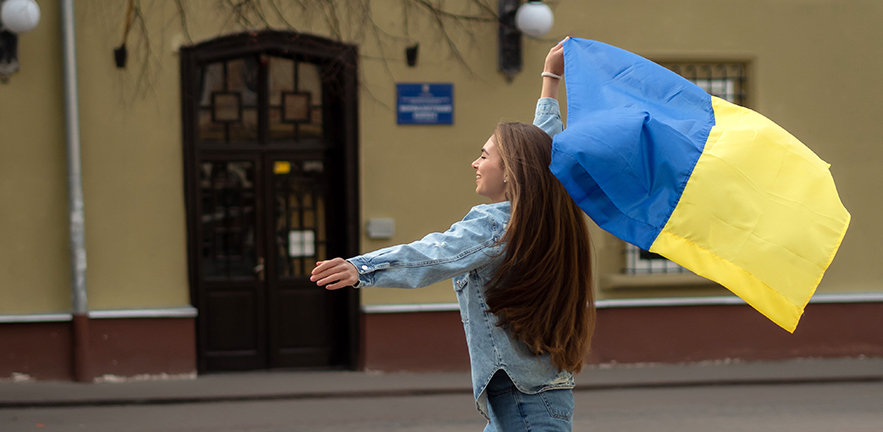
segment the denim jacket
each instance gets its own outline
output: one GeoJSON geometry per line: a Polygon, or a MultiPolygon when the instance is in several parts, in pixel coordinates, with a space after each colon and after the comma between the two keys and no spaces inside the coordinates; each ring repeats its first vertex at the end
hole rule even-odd
{"type": "Polygon", "coordinates": [[[487,418],[487,399],[485,388],[496,371],[504,370],[519,390],[525,393],[532,394],[552,389],[572,388],[574,384],[572,373],[554,368],[548,355],[538,355],[531,353],[525,344],[512,338],[506,329],[497,325],[497,317],[488,311],[485,301],[486,289],[496,267],[502,259],[503,247],[501,243],[510,215],[510,202],[476,206],[459,222],[443,233],[432,233],[415,242],[381,249],[349,260],[360,272],[358,287],[418,288],[452,278],[466,335],[471,367],[474,394],[478,410],[487,418]]]}
{"type": "Polygon", "coordinates": [[[559,103],[557,99],[545,97],[538,100],[533,124],[541,128],[548,134],[553,137],[557,134],[563,131],[564,126],[561,117],[559,103]]]}

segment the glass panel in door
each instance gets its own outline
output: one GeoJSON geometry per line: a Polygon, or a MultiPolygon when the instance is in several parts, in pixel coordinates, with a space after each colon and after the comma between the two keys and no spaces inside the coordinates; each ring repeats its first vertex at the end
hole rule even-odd
{"type": "Polygon", "coordinates": [[[258,108],[258,63],[254,56],[219,62],[209,63],[200,69],[198,113],[198,140],[204,142],[223,142],[256,143],[259,135],[258,108]]]}
{"type": "Polygon", "coordinates": [[[254,279],[258,276],[254,268],[258,265],[255,240],[256,228],[256,199],[254,179],[255,170],[253,161],[212,161],[201,163],[199,187],[201,234],[200,244],[201,254],[201,276],[205,279],[254,279]]]}
{"type": "Polygon", "coordinates": [[[316,261],[326,258],[325,200],[322,179],[324,175],[324,165],[322,159],[306,160],[274,160],[276,235],[278,260],[277,274],[280,279],[308,277],[316,261]]]}
{"type": "Polygon", "coordinates": [[[323,134],[322,116],[323,110],[322,102],[323,98],[320,65],[300,62],[288,58],[268,57],[269,109],[269,137],[270,141],[289,140],[298,140],[310,138],[322,138],[323,134]]]}

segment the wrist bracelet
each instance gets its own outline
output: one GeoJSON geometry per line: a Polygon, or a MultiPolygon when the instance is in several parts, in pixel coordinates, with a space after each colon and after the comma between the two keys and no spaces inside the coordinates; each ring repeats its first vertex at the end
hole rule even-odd
{"type": "Polygon", "coordinates": [[[562,79],[562,76],[549,72],[545,72],[545,71],[540,75],[543,77],[548,77],[560,80],[562,79]]]}

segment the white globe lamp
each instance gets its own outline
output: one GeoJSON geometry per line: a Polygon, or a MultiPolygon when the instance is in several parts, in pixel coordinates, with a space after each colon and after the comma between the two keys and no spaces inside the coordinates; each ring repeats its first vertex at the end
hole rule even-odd
{"type": "Polygon", "coordinates": [[[35,28],[39,22],[40,18],[40,9],[37,3],[33,0],[5,0],[0,8],[0,23],[2,23],[2,27],[11,32],[16,33],[25,33],[35,28]]]}
{"type": "Polygon", "coordinates": [[[554,17],[551,9],[544,3],[540,1],[529,1],[518,8],[515,19],[517,28],[523,33],[533,37],[538,38],[545,36],[551,29],[554,23],[554,17]]]}

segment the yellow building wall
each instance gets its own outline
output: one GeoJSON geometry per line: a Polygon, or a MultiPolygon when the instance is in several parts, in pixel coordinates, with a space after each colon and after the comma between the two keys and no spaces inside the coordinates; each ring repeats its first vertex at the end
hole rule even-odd
{"type": "MultiPolygon", "coordinates": [[[[852,225],[819,293],[880,292],[883,270],[874,261],[881,253],[881,171],[872,165],[883,159],[875,104],[883,95],[877,76],[881,63],[883,5],[876,1],[798,0],[659,1],[629,0],[614,2],[557,1],[553,5],[556,23],[547,40],[524,39],[524,71],[509,82],[497,70],[497,31],[495,23],[481,22],[449,28],[469,68],[455,61],[446,43],[433,29],[432,18],[417,3],[395,0],[372,0],[373,21],[390,36],[377,39],[360,25],[365,17],[352,11],[340,38],[360,47],[360,125],[361,227],[372,217],[395,218],[396,236],[384,242],[361,237],[362,251],[418,239],[427,232],[443,230],[484,199],[474,194],[474,173],[470,164],[498,121],[531,121],[541,82],[542,61],[555,40],[570,35],[600,40],[654,59],[749,61],[750,106],[786,128],[830,163],[844,203],[853,215],[852,225]],[[453,126],[396,126],[395,89],[396,82],[453,82],[455,115],[453,126]],[[420,42],[417,67],[406,66],[404,48],[420,42]],[[409,27],[403,28],[402,4],[409,4],[409,27]]],[[[76,1],[78,65],[90,309],[121,309],[182,306],[189,304],[183,177],[178,46],[266,25],[247,10],[251,24],[245,24],[216,0],[182,1],[188,27],[183,28],[175,1],[140,1],[146,34],[136,24],[129,36],[129,64],[124,70],[114,67],[112,53],[122,40],[126,2],[76,1]]],[[[20,37],[21,71],[0,87],[0,299],[0,315],[65,311],[70,309],[67,187],[59,16],[56,2],[40,2],[43,14],[39,28],[20,37]]],[[[361,292],[363,305],[449,303],[456,301],[448,281],[420,290],[367,289],[361,292]]],[[[299,31],[334,38],[321,12],[299,13],[297,6],[275,1],[285,19],[299,31]]],[[[723,295],[722,288],[599,290],[598,298],[723,295]]],[[[599,274],[619,272],[621,264],[621,242],[600,231],[595,235],[599,274]]],[[[285,30],[288,26],[266,1],[260,2],[271,28],[285,30]]],[[[443,2],[454,14],[477,12],[465,2],[443,2]]]]}
{"type": "Polygon", "coordinates": [[[70,310],[70,256],[68,242],[67,178],[62,80],[62,64],[58,28],[59,18],[56,10],[44,7],[40,27],[20,36],[18,50],[21,70],[6,83],[0,83],[0,314],[21,314],[70,310]]]}
{"type": "Polygon", "coordinates": [[[139,58],[137,30],[133,28],[129,42],[130,56],[126,69],[117,69],[113,61],[113,49],[121,45],[126,2],[77,2],[77,48],[81,117],[83,179],[86,213],[86,237],[89,268],[87,275],[90,309],[123,309],[180,306],[189,304],[187,265],[179,70],[176,59],[162,32],[162,25],[168,17],[154,6],[145,11],[146,23],[153,36],[150,41],[152,58],[139,58]]]}

